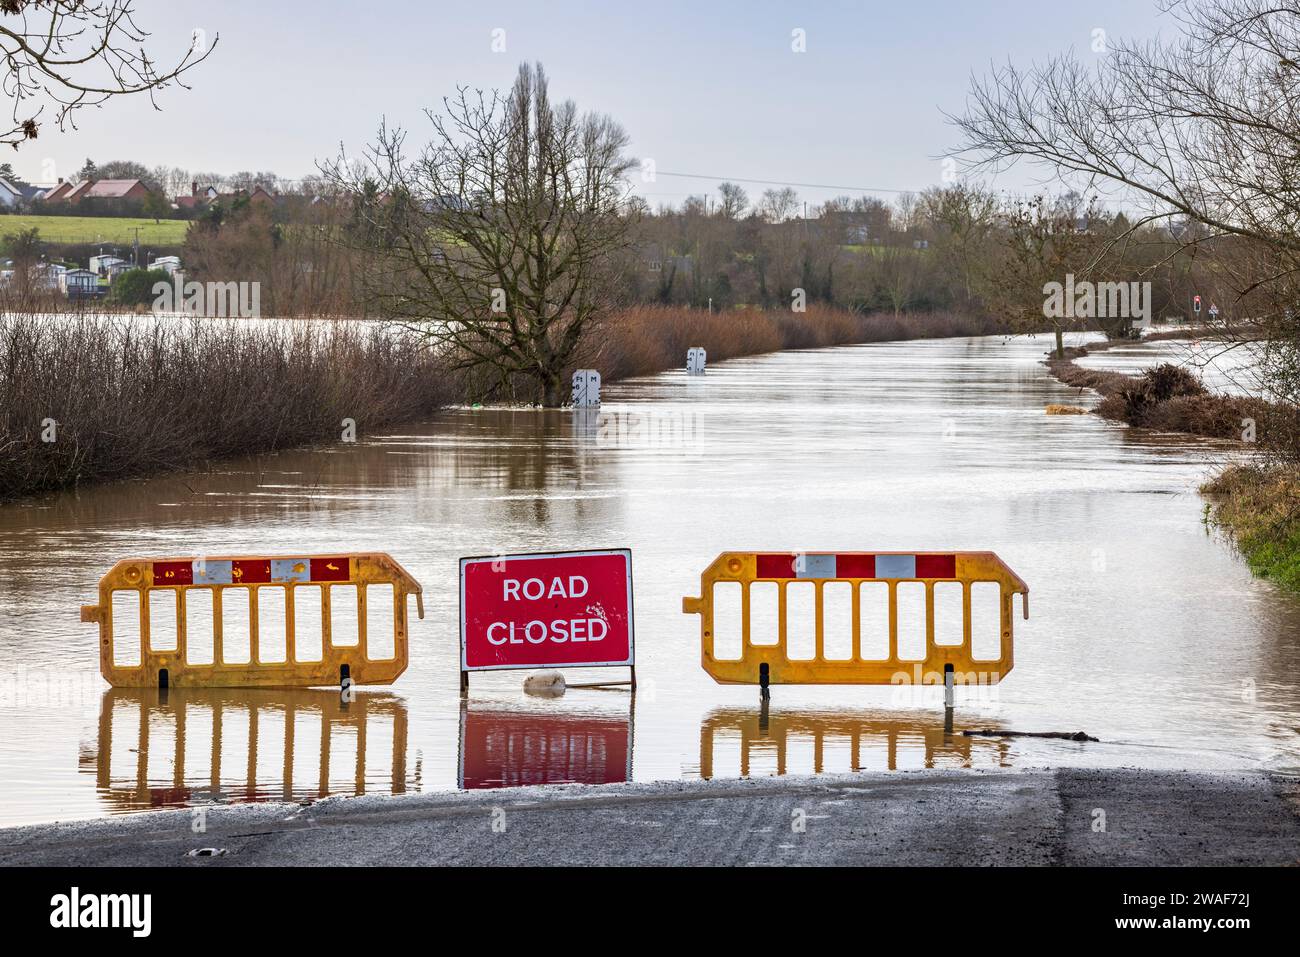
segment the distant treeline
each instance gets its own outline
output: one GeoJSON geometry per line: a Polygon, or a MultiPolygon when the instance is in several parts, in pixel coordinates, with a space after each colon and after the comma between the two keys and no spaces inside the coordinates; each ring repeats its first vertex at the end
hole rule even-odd
{"type": "MultiPolygon", "coordinates": [[[[792,190],[766,192],[754,206],[739,187],[723,183],[731,206],[696,197],[678,207],[640,208],[631,245],[620,253],[612,281],[619,304],[677,305],[728,310],[738,307],[790,308],[795,298],[865,313],[951,312],[994,317],[1020,330],[1050,329],[1055,323],[1043,317],[1044,284],[1066,279],[1152,282],[1153,319],[1189,316],[1193,293],[1202,292],[1208,306],[1214,288],[1164,228],[1134,229],[1123,212],[1109,212],[1081,195],[1010,197],[962,184],[936,188],[889,203],[871,198],[842,198],[805,209],[792,190]]],[[[346,197],[301,208],[286,222],[282,211],[247,204],[192,227],[181,255],[196,277],[262,281],[264,309],[283,316],[327,313],[363,316],[369,312],[361,276],[370,265],[364,247],[347,239],[359,225],[346,197]]],[[[1084,319],[1061,324],[1079,328],[1098,325],[1084,319]]]]}

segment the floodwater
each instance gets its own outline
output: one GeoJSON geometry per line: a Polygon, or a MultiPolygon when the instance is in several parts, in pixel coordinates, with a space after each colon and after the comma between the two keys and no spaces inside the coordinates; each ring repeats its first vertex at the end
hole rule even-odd
{"type": "MultiPolygon", "coordinates": [[[[1086,765],[1219,768],[1300,768],[1300,601],[1252,577],[1231,548],[1203,526],[1198,484],[1228,453],[1211,442],[1133,432],[1090,416],[1046,417],[1044,405],[1074,399],[1039,366],[1045,340],[986,338],[868,345],[778,354],[718,364],[700,378],[678,371],[608,386],[598,419],[565,411],[458,409],[382,437],[230,463],[210,472],[119,484],[0,509],[0,824],[50,821],[185,804],[439,790],[547,782],[645,780],[891,768],[1086,765]],[[993,549],[1031,585],[1031,621],[1016,620],[1016,668],[995,688],[958,688],[951,731],[945,727],[940,688],[775,686],[765,710],[754,687],[716,685],[699,667],[699,617],[681,614],[681,597],[698,594],[700,571],[723,549],[853,550],[993,549]],[[120,557],[333,553],[387,550],[424,585],[426,619],[411,621],[411,667],[396,683],[341,702],[335,690],[110,691],[98,676],[96,627],[77,620],[102,574],[120,557]],[[457,559],[463,555],[622,546],[633,550],[639,691],[575,689],[553,700],[525,695],[520,672],[475,673],[467,702],[459,698],[457,559]],[[965,737],[961,730],[1086,731],[1099,743],[1005,736],[965,737]]],[[[569,671],[570,681],[625,673],[569,671]]]]}
{"type": "Polygon", "coordinates": [[[1120,372],[1133,376],[1158,363],[1172,363],[1183,367],[1200,377],[1205,386],[1212,391],[1232,395],[1268,396],[1268,390],[1260,375],[1260,346],[1249,342],[1226,344],[1215,340],[1197,339],[1184,340],[1177,339],[1128,342],[1075,360],[1080,367],[1120,372]]]}

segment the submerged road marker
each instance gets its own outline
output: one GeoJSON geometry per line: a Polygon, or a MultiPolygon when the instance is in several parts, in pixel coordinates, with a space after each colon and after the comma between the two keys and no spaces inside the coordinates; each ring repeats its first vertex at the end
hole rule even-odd
{"type": "Polygon", "coordinates": [[[706,350],[702,347],[691,347],[688,351],[687,355],[686,370],[689,375],[704,375],[706,368],[707,357],[706,350]]]}

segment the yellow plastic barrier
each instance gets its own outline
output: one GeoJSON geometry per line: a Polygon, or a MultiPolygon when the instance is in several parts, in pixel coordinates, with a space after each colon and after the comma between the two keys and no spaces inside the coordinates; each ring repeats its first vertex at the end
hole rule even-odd
{"type": "Polygon", "coordinates": [[[99,582],[99,604],[82,606],[81,621],[99,623],[101,674],[114,687],[311,687],[351,682],[360,685],[392,683],[408,664],[407,597],[416,596],[419,617],[423,618],[422,587],[389,555],[377,553],[264,558],[214,557],[157,560],[129,559],[117,563],[99,582]]]}
{"type": "Polygon", "coordinates": [[[998,683],[1013,667],[1012,595],[1024,595],[1024,615],[1028,619],[1028,586],[992,552],[899,553],[895,552],[801,553],[724,552],[701,575],[701,596],[683,598],[683,612],[701,615],[702,666],[718,683],[803,684],[998,683]]]}

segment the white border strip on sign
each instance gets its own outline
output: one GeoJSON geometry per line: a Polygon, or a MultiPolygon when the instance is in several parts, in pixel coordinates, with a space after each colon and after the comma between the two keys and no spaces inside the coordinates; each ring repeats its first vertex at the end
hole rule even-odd
{"type": "Polygon", "coordinates": [[[519,670],[544,668],[627,667],[635,665],[633,590],[631,549],[605,549],[465,557],[459,559],[460,637],[460,667],[462,672],[502,670],[519,670]],[[627,599],[627,620],[629,651],[626,660],[601,662],[517,664],[468,666],[466,654],[466,625],[465,568],[471,563],[524,561],[528,560],[609,555],[621,555],[626,561],[627,599]]]}

